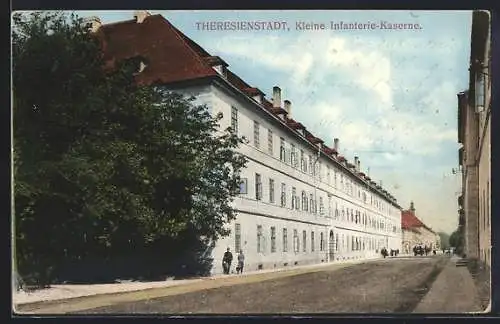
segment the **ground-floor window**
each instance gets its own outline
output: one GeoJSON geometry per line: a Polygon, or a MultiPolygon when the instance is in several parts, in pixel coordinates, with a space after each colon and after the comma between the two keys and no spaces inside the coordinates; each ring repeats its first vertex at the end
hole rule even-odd
{"type": "Polygon", "coordinates": [[[294,252],[296,253],[300,251],[299,242],[298,231],[295,229],[294,228],[293,234],[293,238],[294,252]]]}
{"type": "Polygon", "coordinates": [[[322,231],[320,234],[320,251],[324,251],[324,234],[322,231]]]}
{"type": "Polygon", "coordinates": [[[306,252],[307,250],[306,246],[307,238],[307,233],[304,229],[303,234],[303,252],[306,252]]]}
{"type": "Polygon", "coordinates": [[[283,252],[287,252],[288,250],[288,240],[287,229],[285,228],[283,228],[283,252]]]}
{"type": "Polygon", "coordinates": [[[236,223],[235,226],[235,252],[238,253],[241,249],[241,225],[238,223],[236,223]]]}
{"type": "Polygon", "coordinates": [[[311,252],[314,252],[315,250],[315,242],[314,231],[311,231],[311,252]]]}
{"type": "Polygon", "coordinates": [[[257,253],[261,253],[262,251],[262,227],[261,225],[257,225],[257,253]]]}
{"type": "Polygon", "coordinates": [[[340,234],[336,233],[335,238],[335,251],[338,251],[339,239],[339,235],[340,234]]]}
{"type": "Polygon", "coordinates": [[[277,252],[276,251],[276,229],[273,225],[273,227],[271,227],[271,253],[277,252]]]}

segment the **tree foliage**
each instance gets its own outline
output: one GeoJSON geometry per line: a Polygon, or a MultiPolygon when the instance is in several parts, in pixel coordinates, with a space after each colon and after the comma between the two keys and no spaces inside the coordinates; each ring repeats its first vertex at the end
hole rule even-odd
{"type": "Polygon", "coordinates": [[[104,259],[134,251],[183,249],[175,243],[193,235],[208,242],[228,234],[223,226],[236,216],[230,203],[239,190],[240,172],[247,160],[234,150],[242,140],[228,130],[221,131],[219,125],[221,116],[212,117],[206,107],[193,105],[193,98],[185,98],[158,86],[138,87],[134,81],[137,65],[131,60],[122,62],[112,71],[105,70],[99,41],[89,32],[82,19],[57,12],[15,14],[13,30],[13,90],[16,254],[20,273],[42,283],[49,282],[62,263],[98,257],[104,259]],[[167,241],[171,243],[158,250],[155,245],[167,241]]]}
{"type": "Polygon", "coordinates": [[[450,245],[449,241],[450,235],[447,233],[443,232],[439,232],[438,234],[440,238],[441,249],[449,249],[450,245]]]}
{"type": "Polygon", "coordinates": [[[450,246],[455,248],[455,253],[459,255],[462,255],[465,251],[465,238],[463,232],[459,229],[455,230],[450,236],[448,241],[450,245],[450,246]]]}

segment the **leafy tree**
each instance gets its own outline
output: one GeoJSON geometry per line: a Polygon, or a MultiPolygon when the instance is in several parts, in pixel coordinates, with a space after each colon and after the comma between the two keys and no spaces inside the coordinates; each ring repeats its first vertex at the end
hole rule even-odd
{"type": "Polygon", "coordinates": [[[450,235],[449,242],[450,246],[454,247],[455,248],[456,254],[460,255],[463,254],[465,245],[465,239],[463,233],[459,228],[450,235]]]}
{"type": "Polygon", "coordinates": [[[212,117],[205,106],[195,106],[192,98],[186,98],[157,86],[138,87],[134,81],[134,72],[138,71],[135,60],[121,62],[111,71],[105,69],[99,41],[78,16],[55,12],[14,14],[13,40],[14,141],[16,254],[20,273],[29,280],[43,284],[50,282],[63,264],[94,258],[104,260],[133,251],[164,253],[166,248],[179,250],[190,248],[173,244],[194,236],[205,244],[228,234],[223,225],[236,217],[230,203],[239,190],[240,172],[247,160],[234,150],[242,140],[228,130],[219,130],[220,116],[212,117]],[[157,248],[165,240],[172,244],[157,248]]]}
{"type": "Polygon", "coordinates": [[[448,249],[450,248],[450,244],[449,241],[450,235],[447,233],[443,232],[439,232],[438,234],[440,238],[441,245],[441,249],[448,249]]]}

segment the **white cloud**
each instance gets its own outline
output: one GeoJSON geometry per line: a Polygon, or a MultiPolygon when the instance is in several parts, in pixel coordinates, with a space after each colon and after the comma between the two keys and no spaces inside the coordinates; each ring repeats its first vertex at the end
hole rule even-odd
{"type": "MultiPolygon", "coordinates": [[[[418,46],[425,46],[423,39],[388,42],[382,39],[368,41],[365,47],[359,38],[313,36],[294,39],[280,38],[275,36],[257,37],[227,37],[218,41],[215,46],[217,51],[223,54],[235,55],[254,60],[267,67],[289,75],[289,81],[284,81],[283,92],[299,99],[294,102],[293,113],[294,117],[302,121],[315,133],[319,130],[329,137],[340,137],[349,153],[357,151],[368,151],[376,146],[383,146],[393,153],[380,156],[389,162],[397,159],[396,151],[400,150],[414,154],[432,154],[438,152],[443,141],[453,141],[456,137],[454,129],[441,125],[426,114],[419,114],[416,105],[425,106],[427,110],[438,111],[443,103],[443,97],[455,98],[456,88],[452,82],[445,82],[432,90],[416,102],[407,102],[408,108],[394,110],[393,99],[394,91],[402,91],[394,81],[392,72],[393,60],[383,50],[389,48],[396,52],[405,52],[418,46]],[[359,98],[344,94],[339,89],[349,89],[359,93],[359,98]],[[360,112],[360,107],[366,107],[372,118],[367,120],[364,112],[360,112]],[[301,108],[306,102],[310,102],[306,114],[301,108]],[[337,91],[333,93],[325,89],[332,85],[337,91]],[[334,80],[330,85],[326,80],[334,80]]],[[[407,61],[405,66],[399,66],[399,73],[404,73],[405,67],[414,72],[415,67],[407,61]]],[[[431,48],[435,47],[441,49],[442,45],[438,42],[431,44],[431,48]]]]}

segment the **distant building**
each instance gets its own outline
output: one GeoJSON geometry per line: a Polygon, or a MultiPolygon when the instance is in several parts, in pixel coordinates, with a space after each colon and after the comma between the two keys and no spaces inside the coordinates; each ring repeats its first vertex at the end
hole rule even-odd
{"type": "Polygon", "coordinates": [[[429,247],[437,250],[441,249],[440,236],[426,225],[417,217],[413,202],[411,202],[410,209],[402,211],[402,238],[403,254],[412,254],[414,246],[420,245],[429,247]]]}
{"type": "Polygon", "coordinates": [[[362,172],[359,157],[350,162],[340,155],[339,139],[332,139],[331,146],[312,134],[303,124],[292,118],[293,109],[308,109],[304,107],[293,108],[289,100],[282,100],[282,90],[276,85],[272,90],[272,99],[266,99],[263,91],[250,85],[228,68],[228,64],[221,58],[210,54],[161,16],[138,12],[133,19],[106,25],[95,28],[97,34],[102,36],[106,59],[110,66],[120,59],[137,58],[140,62],[136,77],[138,84],[156,84],[186,95],[195,96],[198,104],[206,104],[212,114],[223,113],[221,128],[230,127],[239,135],[249,139],[238,150],[249,159],[248,166],[243,170],[240,194],[233,203],[238,217],[228,225],[231,230],[230,235],[216,242],[212,254],[214,261],[213,273],[222,273],[222,258],[227,246],[234,252],[241,249],[245,254],[246,270],[282,268],[286,266],[380,257],[380,248],[401,249],[401,208],[393,196],[362,172]]]}
{"type": "Polygon", "coordinates": [[[459,157],[460,171],[462,175],[462,195],[458,198],[459,210],[459,227],[465,238],[465,249],[464,253],[470,260],[478,260],[489,268],[491,263],[491,177],[490,173],[491,167],[491,141],[490,137],[491,111],[491,19],[489,11],[477,10],[473,12],[471,36],[471,48],[469,72],[469,89],[458,94],[458,142],[463,145],[459,150],[459,157]]]}

